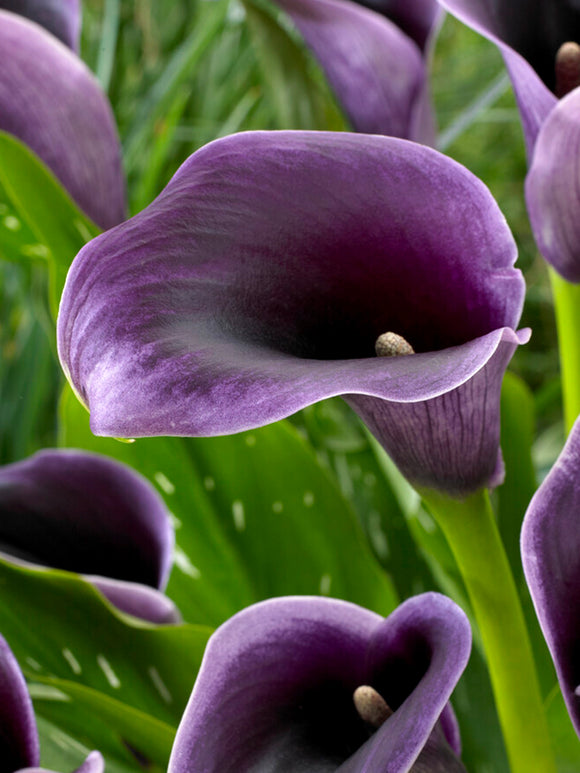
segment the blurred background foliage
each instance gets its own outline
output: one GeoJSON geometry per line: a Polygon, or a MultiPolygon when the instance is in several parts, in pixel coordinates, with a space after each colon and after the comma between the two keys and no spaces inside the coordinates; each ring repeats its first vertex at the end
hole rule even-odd
{"type": "MultiPolygon", "coordinates": [[[[140,441],[132,447],[91,437],[78,404],[63,402],[58,414],[64,380],[55,356],[54,327],[49,304],[45,249],[0,186],[0,464],[9,463],[61,442],[106,453],[132,464],[160,488],[180,525],[181,575],[174,572],[169,589],[190,622],[214,625],[240,607],[264,596],[285,592],[335,593],[386,612],[397,600],[434,587],[469,606],[449,549],[432,519],[352,413],[338,399],[311,407],[292,419],[293,427],[267,428],[236,440],[140,441]],[[266,536],[261,558],[247,533],[241,538],[232,527],[230,507],[250,480],[258,483],[268,455],[250,460],[246,448],[255,446],[254,435],[280,460],[291,450],[304,488],[292,506],[285,470],[270,470],[269,484],[262,486],[258,525],[266,536]],[[317,562],[324,551],[335,556],[342,550],[361,568],[369,548],[386,574],[373,565],[359,571],[359,584],[346,573],[342,585],[330,585],[323,573],[318,590],[284,584],[284,564],[267,566],[267,545],[311,545],[318,540],[317,557],[304,562],[302,578],[321,576],[317,562]],[[298,512],[316,501],[335,512],[335,531],[325,537],[321,525],[305,536],[300,520],[288,520],[283,532],[270,531],[267,513],[298,512]],[[196,596],[189,584],[204,561],[203,574],[213,578],[196,596]],[[225,475],[225,462],[237,468],[220,482],[220,498],[212,493],[216,477],[225,475]],[[234,571],[239,599],[228,598],[234,571]],[[170,490],[177,479],[179,492],[190,489],[183,501],[170,490]]],[[[84,0],[81,54],[110,97],[122,143],[131,215],[148,205],[190,154],[210,140],[238,131],[264,129],[348,130],[348,125],[318,67],[289,23],[265,0],[84,0]]],[[[504,421],[516,422],[509,435],[522,438],[521,444],[505,448],[507,482],[495,494],[502,532],[532,626],[545,695],[552,690],[555,678],[523,587],[517,541],[523,512],[537,481],[554,461],[563,441],[555,325],[546,267],[535,248],[524,205],[525,151],[517,111],[497,48],[446,16],[432,53],[431,83],[440,133],[440,149],[469,168],[491,188],[514,233],[528,289],[522,324],[533,328],[532,342],[518,350],[510,369],[523,380],[509,379],[504,390],[504,421]],[[534,439],[533,467],[528,441],[534,439]]],[[[477,649],[456,695],[468,769],[482,773],[507,769],[483,660],[477,649]]],[[[561,730],[562,703],[553,700],[556,725],[575,755],[569,734],[561,730]]],[[[59,713],[46,703],[43,719],[56,722],[59,713]]],[[[284,555],[288,566],[300,560],[289,548],[284,555]]],[[[59,719],[61,730],[70,719],[59,719]]]]}

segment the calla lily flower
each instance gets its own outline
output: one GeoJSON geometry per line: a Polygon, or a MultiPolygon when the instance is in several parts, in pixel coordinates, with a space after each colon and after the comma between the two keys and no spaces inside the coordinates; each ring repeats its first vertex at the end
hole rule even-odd
{"type": "Polygon", "coordinates": [[[38,25],[21,16],[5,11],[0,11],[0,130],[11,134],[30,147],[52,171],[78,205],[100,228],[107,229],[121,222],[125,216],[125,194],[119,142],[110,106],[96,79],[80,59],[54,36],[38,25]]]}
{"type": "Polygon", "coordinates": [[[0,0],[0,8],[26,17],[42,26],[73,50],[78,53],[81,18],[80,0],[0,0]]]}
{"type": "Polygon", "coordinates": [[[155,623],[179,622],[179,614],[171,601],[159,591],[165,587],[170,570],[174,537],[168,513],[162,500],[149,483],[129,468],[105,457],[78,451],[62,450],[45,450],[28,459],[0,468],[0,555],[8,560],[82,573],[120,610],[155,623]]]}
{"type": "Polygon", "coordinates": [[[540,624],[552,656],[563,695],[576,731],[580,737],[580,653],[578,649],[580,634],[580,531],[578,527],[580,508],[580,421],[576,421],[560,457],[533,497],[524,520],[521,544],[524,571],[540,624]]]}
{"type": "Polygon", "coordinates": [[[440,9],[436,0],[357,0],[359,4],[367,7],[382,14],[393,22],[423,50],[428,47],[440,16],[440,9]]]}
{"type": "Polygon", "coordinates": [[[502,53],[512,82],[520,113],[528,153],[530,170],[526,182],[526,197],[531,224],[538,247],[545,258],[563,277],[572,282],[580,282],[580,251],[578,237],[578,217],[580,202],[576,185],[575,166],[580,139],[579,105],[580,61],[580,5],[572,0],[512,0],[503,4],[492,0],[439,0],[440,4],[468,25],[498,45],[502,53]]]}
{"type": "MultiPolygon", "coordinates": [[[[416,8],[410,6],[402,16],[422,42],[417,42],[398,27],[392,20],[347,0],[276,0],[277,4],[289,15],[319,62],[355,130],[366,133],[375,133],[406,138],[435,145],[435,126],[427,80],[426,63],[423,48],[427,41],[427,10],[423,2],[416,8]],[[416,9],[418,19],[413,18],[416,9]]],[[[431,0],[430,5],[429,31],[434,29],[437,5],[431,0]]]]}
{"type": "Polygon", "coordinates": [[[194,689],[178,729],[167,773],[233,773],[238,771],[300,773],[350,773],[459,772],[465,770],[459,759],[460,741],[456,722],[448,701],[469,657],[472,636],[466,616],[452,601],[434,592],[408,599],[386,619],[348,602],[317,597],[295,597],[267,600],[243,610],[220,627],[210,639],[194,689]]]}
{"type": "MultiPolygon", "coordinates": [[[[38,767],[40,759],[38,732],[33,707],[22,672],[12,652],[4,638],[0,637],[0,773],[52,773],[38,767]]],[[[100,752],[92,751],[75,773],[104,773],[104,761],[100,752]]]]}
{"type": "Polygon", "coordinates": [[[498,482],[502,472],[499,460],[499,392],[503,373],[517,345],[527,340],[527,331],[515,334],[525,291],[521,273],[512,267],[517,251],[506,222],[486,187],[460,165],[427,147],[393,138],[342,133],[296,132],[258,132],[235,135],[209,144],[186,161],[157,199],[138,215],[87,244],[72,264],[61,301],[57,333],[61,363],[75,391],[90,411],[93,433],[130,438],[157,435],[205,436],[229,434],[275,422],[321,399],[341,394],[357,411],[411,482],[461,495],[498,482]],[[416,355],[375,357],[374,341],[385,332],[408,341],[416,355]]]}

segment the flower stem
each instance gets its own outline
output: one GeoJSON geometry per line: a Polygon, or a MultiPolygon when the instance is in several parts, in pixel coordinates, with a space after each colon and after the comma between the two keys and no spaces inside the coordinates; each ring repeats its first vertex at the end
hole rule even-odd
{"type": "Polygon", "coordinates": [[[420,492],[445,535],[454,555],[467,588],[481,634],[487,659],[494,695],[511,769],[515,773],[528,773],[532,770],[540,770],[544,773],[553,773],[556,769],[535,666],[518,594],[490,504],[488,491],[482,490],[462,501],[449,498],[430,490],[420,492]]]}
{"type": "Polygon", "coordinates": [[[558,334],[564,413],[566,432],[570,430],[580,412],[580,285],[571,283],[561,277],[557,272],[550,268],[549,272],[552,286],[558,334]]]}

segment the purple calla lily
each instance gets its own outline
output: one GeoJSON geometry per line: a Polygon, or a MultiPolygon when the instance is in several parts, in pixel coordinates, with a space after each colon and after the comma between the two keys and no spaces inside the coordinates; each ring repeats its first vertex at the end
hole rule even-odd
{"type": "MultiPolygon", "coordinates": [[[[420,44],[406,34],[390,19],[347,0],[276,0],[277,4],[289,15],[319,62],[355,130],[364,133],[375,133],[406,138],[435,145],[435,126],[428,86],[425,58],[420,46],[425,45],[428,36],[423,32],[428,18],[424,5],[417,9],[418,18],[413,26],[413,8],[408,8],[404,18],[423,42],[420,44]]],[[[429,21],[430,29],[434,29],[437,7],[433,0],[430,5],[434,11],[429,21]]]]}
{"type": "Polygon", "coordinates": [[[364,5],[375,11],[384,15],[400,28],[405,34],[415,41],[422,51],[428,47],[440,15],[440,9],[436,0],[357,0],[360,5],[364,5]]]}
{"type": "Polygon", "coordinates": [[[80,59],[55,37],[38,25],[21,16],[5,11],[0,12],[0,130],[11,134],[31,148],[53,172],[79,206],[104,230],[121,222],[125,216],[125,194],[119,142],[111,109],[96,79],[80,59]]]}
{"type": "Polygon", "coordinates": [[[162,500],[148,483],[131,469],[107,458],[88,453],[66,450],[46,450],[26,460],[0,468],[0,555],[10,560],[82,573],[116,606],[123,611],[156,623],[179,622],[179,614],[171,601],[159,591],[165,587],[170,569],[173,545],[173,534],[168,513],[162,500]]]}
{"type": "Polygon", "coordinates": [[[73,50],[78,53],[81,18],[80,0],[0,0],[0,8],[26,17],[42,26],[73,50]]]}
{"type": "Polygon", "coordinates": [[[580,737],[580,654],[577,646],[580,636],[580,531],[578,527],[578,515],[580,511],[580,421],[576,421],[560,457],[533,497],[524,520],[521,543],[524,571],[539,621],[552,656],[564,698],[574,726],[580,737]]]}
{"type": "Polygon", "coordinates": [[[468,25],[498,45],[504,58],[514,89],[521,117],[528,154],[530,170],[526,182],[526,197],[531,224],[538,247],[547,261],[568,281],[580,283],[580,251],[577,240],[579,200],[574,170],[580,138],[579,106],[580,62],[580,5],[572,0],[513,0],[503,3],[492,0],[439,0],[440,4],[468,25]]]}
{"type": "Polygon", "coordinates": [[[228,434],[277,421],[314,402],[336,395],[345,396],[412,482],[460,495],[497,482],[502,473],[499,461],[499,391],[504,370],[517,345],[527,340],[527,332],[515,333],[525,292],[521,273],[513,268],[517,250],[505,220],[486,187],[464,168],[430,148],[391,138],[342,133],[258,132],[232,136],[207,145],[185,163],[159,197],[139,215],[89,243],[73,262],[62,299],[58,323],[59,356],[70,382],[90,412],[93,433],[121,437],[228,434]],[[417,353],[410,356],[376,357],[373,348],[378,335],[391,331],[405,337],[417,353]]]}
{"type": "Polygon", "coordinates": [[[286,773],[402,773],[409,771],[458,773],[465,770],[459,760],[459,737],[448,699],[467,662],[471,645],[471,631],[465,615],[452,601],[433,592],[407,600],[386,619],[353,604],[338,600],[310,597],[295,597],[267,600],[241,611],[218,629],[210,639],[191,698],[180,722],[167,773],[224,773],[282,771],[286,773]]]}
{"type": "MultiPolygon", "coordinates": [[[[40,757],[38,733],[32,704],[22,672],[10,648],[4,638],[0,634],[0,773],[52,773],[38,767],[40,757]]],[[[104,761],[100,752],[92,751],[75,773],[104,773],[104,761]]]]}

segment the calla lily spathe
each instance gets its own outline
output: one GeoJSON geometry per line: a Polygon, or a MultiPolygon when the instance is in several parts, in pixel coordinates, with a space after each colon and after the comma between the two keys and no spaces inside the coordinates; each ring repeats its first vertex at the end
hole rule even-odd
{"type": "Polygon", "coordinates": [[[43,27],[74,51],[78,53],[81,18],[80,0],[0,0],[0,8],[26,17],[43,27]]]}
{"type": "MultiPolygon", "coordinates": [[[[0,634],[0,773],[23,773],[27,772],[52,773],[39,767],[40,755],[38,734],[33,707],[22,672],[10,648],[4,638],[0,634]]],[[[104,761],[100,752],[92,751],[75,773],[104,773],[104,761]]]]}
{"type": "Polygon", "coordinates": [[[161,498],[145,479],[126,466],[102,456],[70,450],[44,450],[25,460],[0,468],[0,555],[10,560],[82,573],[116,606],[123,611],[155,623],[172,623],[181,619],[172,602],[159,591],[166,585],[171,565],[174,536],[168,512],[161,498]]]}
{"type": "Polygon", "coordinates": [[[468,25],[498,45],[504,58],[514,89],[522,121],[529,161],[529,173],[526,180],[526,197],[531,224],[538,247],[547,261],[568,281],[580,283],[580,251],[578,238],[580,205],[575,173],[578,147],[580,143],[580,93],[580,48],[576,45],[580,40],[580,5],[572,0],[514,0],[499,3],[495,0],[439,0],[440,4],[468,25]],[[570,41],[574,44],[567,52],[560,48],[570,41]]]}
{"type": "Polygon", "coordinates": [[[78,205],[101,229],[111,228],[125,218],[125,188],[121,162],[120,146],[111,109],[106,97],[94,76],[77,56],[54,36],[35,23],[19,15],[0,9],[0,130],[13,135],[33,150],[55,175],[78,205]]]}
{"type": "Polygon", "coordinates": [[[580,653],[577,646],[580,636],[580,424],[577,420],[558,460],[533,497],[524,519],[521,544],[524,571],[540,624],[552,656],[563,695],[576,731],[580,737],[580,653]]]}
{"type": "Polygon", "coordinates": [[[402,19],[418,38],[418,42],[407,34],[391,19],[347,0],[276,0],[277,4],[289,15],[322,67],[353,128],[359,132],[384,134],[435,145],[435,124],[427,80],[426,49],[429,36],[436,26],[437,6],[434,0],[417,8],[411,7],[401,14],[394,13],[395,19],[402,19]]]}
{"type": "Polygon", "coordinates": [[[125,438],[158,435],[204,436],[233,433],[277,421],[318,400],[342,394],[364,420],[411,482],[460,495],[497,482],[502,473],[499,455],[499,393],[503,373],[517,345],[527,340],[528,332],[515,333],[525,292],[521,273],[513,268],[517,250],[504,218],[486,187],[464,168],[430,148],[391,138],[343,133],[259,132],[235,135],[204,146],[183,165],[159,197],[140,214],[88,244],[73,263],[61,301],[58,324],[58,350],[67,377],[90,412],[93,433],[125,438]],[[375,357],[376,338],[389,330],[405,337],[417,353],[411,356],[375,357]]]}
{"type": "Polygon", "coordinates": [[[348,602],[316,597],[293,597],[268,600],[243,610],[220,627],[210,639],[196,683],[179,727],[167,773],[225,773],[281,771],[285,773],[405,773],[409,771],[459,773],[465,770],[459,760],[460,744],[456,722],[448,701],[469,657],[472,636],[466,616],[452,601],[433,592],[407,600],[386,619],[348,602]],[[383,706],[384,715],[377,718],[369,709],[369,701],[383,706]],[[364,685],[369,699],[355,702],[354,692],[364,685]]]}

